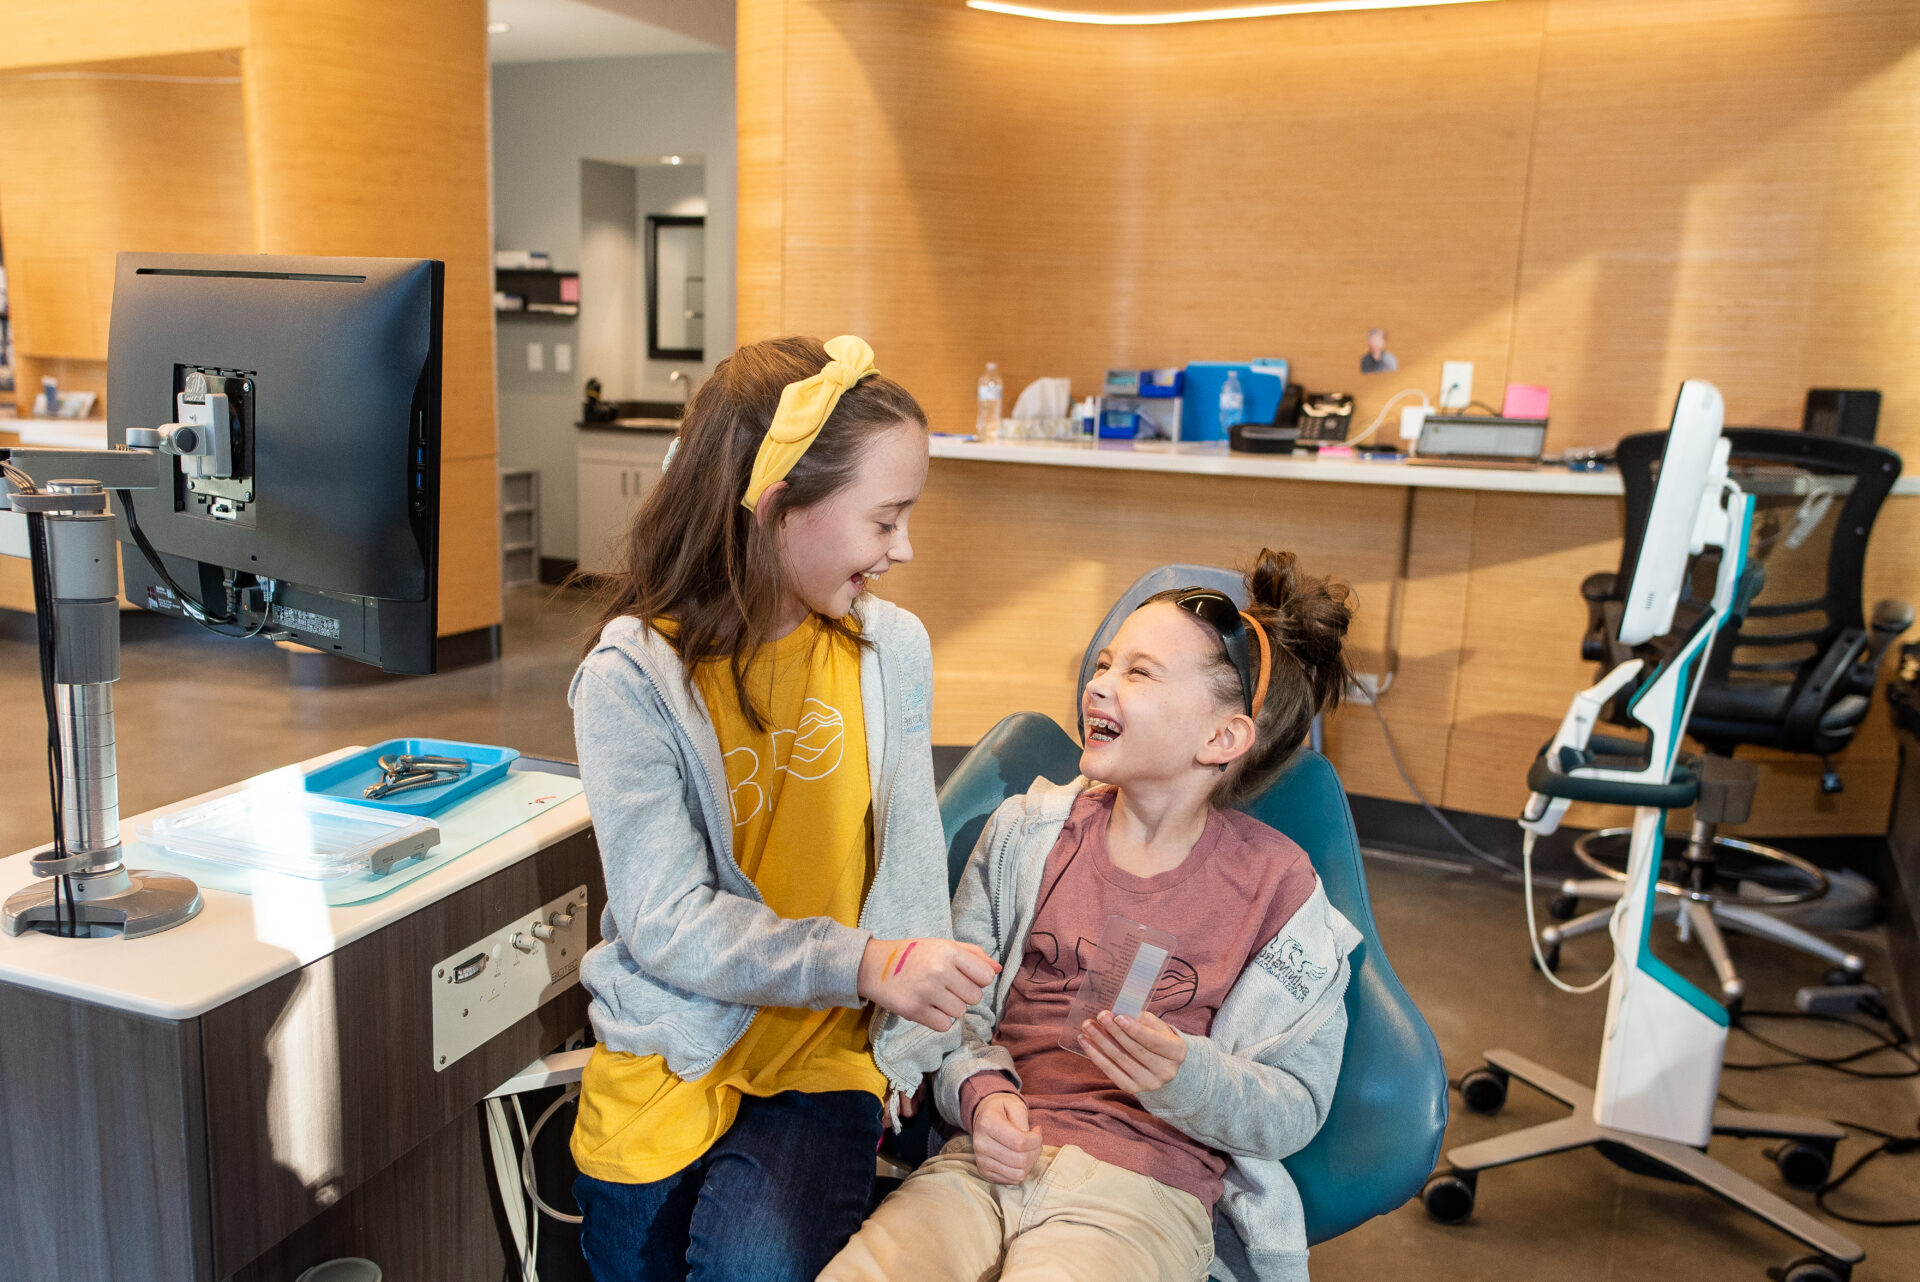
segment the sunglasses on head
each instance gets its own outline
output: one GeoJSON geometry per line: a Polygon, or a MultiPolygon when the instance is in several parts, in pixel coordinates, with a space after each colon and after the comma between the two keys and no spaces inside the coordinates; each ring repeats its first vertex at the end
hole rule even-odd
{"type": "Polygon", "coordinates": [[[1245,710],[1251,716],[1264,700],[1270,665],[1269,647],[1265,632],[1224,593],[1212,589],[1189,587],[1179,591],[1172,603],[1203,621],[1219,635],[1240,680],[1245,710]],[[1260,654],[1256,680],[1249,640],[1250,632],[1257,640],[1260,654]]]}

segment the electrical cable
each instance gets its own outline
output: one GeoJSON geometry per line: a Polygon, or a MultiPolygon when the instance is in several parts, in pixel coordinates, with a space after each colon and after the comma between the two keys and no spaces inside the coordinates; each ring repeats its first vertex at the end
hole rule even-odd
{"type": "Polygon", "coordinates": [[[1357,435],[1340,444],[1352,447],[1367,439],[1380,427],[1395,404],[1407,396],[1418,396],[1423,404],[1431,408],[1432,403],[1421,389],[1409,388],[1400,391],[1390,397],[1371,424],[1357,435]]]}
{"type": "Polygon", "coordinates": [[[1493,867],[1515,876],[1524,876],[1523,870],[1500,857],[1483,849],[1469,839],[1437,808],[1428,799],[1412,778],[1401,757],[1392,733],[1380,709],[1377,698],[1370,697],[1366,701],[1379,723],[1392,761],[1403,782],[1433,819],[1469,854],[1493,867]]]}
{"type": "MultiPolygon", "coordinates": [[[[1888,1025],[1888,1033],[1846,1016],[1796,1010],[1745,1010],[1733,1021],[1733,1027],[1788,1059],[1755,1063],[1723,1061],[1724,1069],[1753,1072],[1801,1066],[1823,1068],[1862,1080],[1900,1080],[1920,1076],[1920,1057],[1915,1054],[1910,1034],[1876,1001],[1864,998],[1859,1007],[1871,1020],[1888,1025]],[[1748,1019],[1799,1019],[1841,1025],[1857,1030],[1874,1040],[1869,1046],[1838,1056],[1815,1055],[1775,1041],[1744,1025],[1748,1019]],[[1850,1067],[1857,1061],[1890,1052],[1905,1058],[1913,1067],[1895,1072],[1878,1072],[1850,1067]]],[[[1853,1215],[1830,1206],[1827,1200],[1873,1160],[1920,1150],[1920,1132],[1906,1137],[1842,1118],[1831,1118],[1832,1124],[1879,1138],[1880,1142],[1858,1157],[1836,1176],[1832,1176],[1813,1191],[1817,1207],[1836,1220],[1860,1226],[1890,1228],[1920,1226],[1920,1217],[1880,1218],[1853,1215]]],[[[1734,1108],[1748,1109],[1722,1092],[1720,1097],[1734,1108]]]]}
{"type": "Polygon", "coordinates": [[[1759,1062],[1723,1061],[1724,1068],[1733,1071],[1756,1072],[1803,1066],[1823,1068],[1851,1077],[1867,1080],[1899,1080],[1920,1077],[1920,1055],[1916,1055],[1908,1032],[1888,1016],[1875,1016],[1892,1030],[1891,1036],[1847,1016],[1792,1010],[1743,1010],[1732,1026],[1744,1035],[1785,1058],[1759,1062]],[[1753,1019],[1800,1019],[1840,1025],[1856,1030],[1873,1039],[1873,1044],[1843,1055],[1821,1056],[1802,1051],[1769,1038],[1747,1024],[1753,1019]],[[1896,1054],[1908,1062],[1909,1067],[1896,1071],[1878,1071],[1853,1067],[1858,1061],[1888,1053],[1896,1054]]]}
{"type": "MultiPolygon", "coordinates": [[[[63,828],[64,794],[60,765],[60,737],[55,675],[57,648],[57,627],[54,615],[50,556],[44,513],[27,513],[31,570],[36,606],[36,629],[44,710],[47,725],[46,740],[54,859],[63,861],[67,855],[63,828]]],[[[64,872],[56,876],[52,895],[56,934],[71,937],[78,934],[78,917],[70,880],[64,872]],[[63,890],[67,900],[67,920],[63,921],[61,902],[63,890]]],[[[27,492],[36,492],[30,479],[23,488],[15,477],[18,469],[8,470],[15,486],[27,492]]]]}
{"type": "Polygon", "coordinates": [[[513,1266],[517,1268],[523,1282],[537,1282],[536,1263],[528,1252],[528,1208],[519,1171],[513,1160],[514,1141],[502,1099],[495,1097],[483,1101],[488,1144],[493,1164],[496,1184],[499,1190],[501,1210],[516,1251],[513,1266]]]}
{"type": "Polygon", "coordinates": [[[198,600],[188,593],[173,579],[140,526],[130,490],[116,489],[115,493],[126,516],[129,530],[137,546],[152,569],[181,604],[185,613],[215,635],[232,638],[237,634],[222,632],[210,625],[214,623],[238,623],[232,615],[216,617],[198,600]]]}
{"type": "Polygon", "coordinates": [[[1910,1136],[1896,1135],[1874,1127],[1835,1118],[1835,1124],[1878,1137],[1880,1142],[1858,1157],[1841,1173],[1828,1179],[1815,1192],[1815,1204],[1828,1216],[1853,1225],[1888,1228],[1920,1226],[1920,1217],[1880,1218],[1856,1216],[1836,1209],[1828,1204],[1828,1199],[1872,1161],[1883,1156],[1893,1156],[1920,1150],[1920,1132],[1910,1136]]]}
{"type": "MultiPolygon", "coordinates": [[[[1610,981],[1618,965],[1617,938],[1614,955],[1605,971],[1595,980],[1585,985],[1575,986],[1562,981],[1547,964],[1540,947],[1535,911],[1532,877],[1532,856],[1537,834],[1531,831],[1525,831],[1522,850],[1523,882],[1522,889],[1526,907],[1527,930],[1534,959],[1540,971],[1553,986],[1570,995],[1581,995],[1595,991],[1610,981]]],[[[1609,924],[1608,936],[1613,937],[1613,930],[1619,918],[1620,908],[1617,904],[1609,924]]]]}
{"type": "MultiPolygon", "coordinates": [[[[1547,964],[1540,949],[1533,894],[1536,884],[1532,870],[1532,856],[1537,835],[1528,830],[1523,836],[1522,865],[1518,868],[1472,842],[1431,803],[1411,777],[1400,756],[1393,735],[1375,698],[1368,701],[1380,725],[1391,759],[1403,782],[1433,819],[1468,853],[1496,868],[1520,878],[1525,902],[1528,934],[1535,961],[1540,971],[1556,988],[1574,996],[1594,992],[1609,981],[1617,965],[1618,951],[1605,972],[1589,984],[1576,986],[1563,982],[1547,964]]],[[[1558,883],[1548,881],[1548,888],[1557,888],[1558,883]]]]}
{"type": "MultiPolygon", "coordinates": [[[[546,1204],[539,1196],[536,1176],[533,1166],[533,1142],[549,1119],[563,1106],[578,1099],[580,1092],[578,1086],[571,1086],[544,1110],[527,1133],[526,1144],[522,1157],[522,1177],[530,1199],[538,1210],[554,1220],[571,1224],[583,1223],[583,1217],[558,1211],[546,1204]]],[[[514,1099],[516,1114],[520,1116],[524,1127],[524,1116],[519,1114],[518,1096],[514,1099]]]]}

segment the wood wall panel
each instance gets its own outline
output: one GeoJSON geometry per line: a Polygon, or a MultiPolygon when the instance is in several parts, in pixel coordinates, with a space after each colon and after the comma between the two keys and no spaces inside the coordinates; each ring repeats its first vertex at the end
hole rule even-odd
{"type": "Polygon", "coordinates": [[[1880,440],[1898,449],[1920,449],[1920,367],[1904,356],[1920,312],[1920,6],[1878,4],[1593,4],[1556,0],[1542,73],[1512,361],[1513,378],[1554,388],[1553,444],[1600,446],[1628,432],[1665,425],[1679,381],[1693,376],[1714,381],[1726,394],[1730,422],[1795,427],[1808,386],[1876,386],[1886,395],[1880,440]]]}
{"type": "Polygon", "coordinates": [[[1074,688],[1085,644],[1113,602],[1139,574],[1172,561],[1244,567],[1263,545],[1293,549],[1310,571],[1342,578],[1354,587],[1363,605],[1352,632],[1356,661],[1378,666],[1386,637],[1384,604],[1395,565],[1399,519],[1399,491],[1382,490],[1371,504],[1319,485],[1026,467],[939,460],[909,528],[916,559],[883,577],[876,590],[922,617],[932,635],[936,668],[935,743],[970,743],[1008,712],[1032,708],[1071,726],[1075,721],[1074,688]],[[1147,508],[1137,502],[1144,479],[1165,502],[1147,508]],[[1098,547],[1085,546],[1086,532],[1098,531],[1098,547]]]}
{"type": "MultiPolygon", "coordinates": [[[[4,222],[16,348],[25,357],[105,361],[116,255],[122,249],[162,249],[184,252],[249,252],[252,248],[248,160],[245,143],[238,54],[226,52],[75,65],[57,70],[0,72],[0,222],[4,222]]],[[[15,396],[24,415],[38,390],[37,371],[33,380],[19,379],[15,396]]]]}
{"type": "MultiPolygon", "coordinates": [[[[1,7],[0,121],[0,216],[4,216],[23,398],[32,396],[42,364],[59,358],[65,386],[103,382],[114,254],[122,250],[432,257],[446,262],[443,377],[442,633],[494,626],[500,622],[487,65],[484,0],[424,0],[404,5],[342,0],[319,6],[287,0],[73,0],[57,4],[25,0],[1,7]]],[[[0,607],[31,608],[0,579],[0,607]]]]}
{"type": "MultiPolygon", "coordinates": [[[[1920,447],[1920,369],[1909,355],[1920,309],[1920,7],[1897,0],[1542,0],[1125,30],[1062,26],[964,10],[958,0],[739,0],[742,336],[860,331],[944,430],[967,422],[980,365],[998,359],[1013,395],[1030,377],[1067,374],[1084,394],[1106,367],[1283,354],[1307,387],[1354,390],[1363,422],[1400,386],[1436,388],[1442,359],[1472,359],[1478,399],[1495,401],[1508,378],[1553,388],[1552,448],[1599,445],[1664,423],[1682,378],[1717,379],[1736,422],[1795,424],[1806,386],[1877,386],[1887,396],[1879,436],[1897,449],[1920,447]],[[1402,373],[1362,379],[1354,368],[1367,325],[1387,325],[1402,373]]],[[[1382,703],[1416,779],[1459,809],[1512,814],[1530,758],[1591,670],[1578,660],[1581,577],[1618,563],[1618,500],[1420,494],[1403,614],[1401,675],[1382,703]]],[[[951,580],[1010,586],[1004,640],[941,605],[913,566],[898,589],[929,620],[936,652],[936,732],[957,743],[1018,707],[1068,712],[1056,672],[1136,564],[1125,530],[1137,521],[1169,531],[1157,561],[1180,559],[1210,501],[1149,476],[1119,487],[1130,509],[1085,511],[1081,527],[1002,507],[1009,494],[1079,488],[1078,474],[1017,482],[936,463],[915,544],[951,580]],[[970,655],[1063,630],[1032,673],[1007,672],[970,655]]],[[[1755,829],[1881,832],[1893,757],[1881,707],[1843,763],[1849,791],[1839,799],[1817,795],[1817,764],[1767,758],[1755,829]]],[[[1920,599],[1920,499],[1890,500],[1870,565],[1868,595],[1920,599]]],[[[1356,792],[1406,797],[1368,708],[1350,707],[1331,720],[1328,746],[1356,792]]],[[[1332,505],[1370,514],[1364,557],[1390,545],[1399,500],[1349,491],[1332,505]]],[[[1228,561],[1254,551],[1231,526],[1213,546],[1228,561]]],[[[1362,586],[1363,611],[1384,607],[1385,581],[1362,586]]]]}
{"type": "Polygon", "coordinates": [[[0,68],[35,67],[236,48],[245,42],[247,0],[8,0],[0,6],[0,68]]]}
{"type": "Polygon", "coordinates": [[[500,530],[501,526],[497,459],[492,454],[474,458],[442,459],[437,634],[447,636],[496,625],[502,619],[500,530]]]}
{"type": "MultiPolygon", "coordinates": [[[[806,333],[858,329],[875,337],[884,366],[922,397],[938,427],[967,421],[979,364],[997,358],[1013,391],[1033,376],[1065,374],[1087,389],[1110,364],[1174,364],[1221,355],[1284,354],[1311,386],[1351,385],[1369,324],[1391,325],[1404,371],[1369,392],[1437,382],[1443,354],[1500,364],[1506,352],[1542,8],[1530,0],[1486,6],[1450,25],[1352,14],[1353,22],[1214,24],[1136,32],[1042,24],[932,5],[842,1],[774,7],[786,50],[783,210],[777,215],[743,198],[742,220],[781,217],[785,226],[775,328],[806,333]]],[[[757,277],[742,282],[744,308],[764,309],[757,277]]],[[[757,29],[742,7],[743,41],[757,29]]]]}
{"type": "MultiPolygon", "coordinates": [[[[1469,491],[1427,490],[1401,492],[1411,499],[1409,556],[1397,603],[1390,590],[1360,601],[1363,613],[1395,611],[1397,619],[1390,625],[1395,633],[1393,676],[1379,700],[1379,716],[1365,703],[1349,702],[1326,725],[1326,750],[1349,788],[1362,794],[1410,802],[1416,800],[1393,765],[1381,725],[1384,720],[1405,765],[1424,794],[1434,800],[1444,797],[1464,658],[1460,644],[1466,623],[1475,513],[1481,496],[1469,491]]],[[[1336,500],[1386,507],[1381,501],[1335,491],[1336,500]]]]}
{"type": "Polygon", "coordinates": [[[414,0],[399,6],[379,0],[338,0],[322,7],[294,0],[249,0],[252,37],[245,90],[255,179],[253,209],[260,252],[439,258],[446,263],[443,383],[443,458],[474,459],[496,455],[488,81],[484,0],[414,0]]]}

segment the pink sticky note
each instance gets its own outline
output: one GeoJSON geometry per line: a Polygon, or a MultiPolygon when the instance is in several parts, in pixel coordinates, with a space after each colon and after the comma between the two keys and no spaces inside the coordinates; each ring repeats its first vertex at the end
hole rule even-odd
{"type": "Polygon", "coordinates": [[[560,299],[561,303],[572,303],[577,304],[580,300],[579,278],[575,276],[562,276],[559,281],[560,299]]]}
{"type": "Polygon", "coordinates": [[[1548,417],[1550,390],[1544,386],[1515,383],[1509,383],[1506,388],[1501,417],[1528,419],[1544,419],[1548,417]]]}

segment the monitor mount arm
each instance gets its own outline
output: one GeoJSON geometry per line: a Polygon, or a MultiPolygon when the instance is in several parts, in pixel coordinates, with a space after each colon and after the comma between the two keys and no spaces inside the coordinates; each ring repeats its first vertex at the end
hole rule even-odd
{"type": "Polygon", "coordinates": [[[0,449],[0,551],[34,560],[35,609],[42,622],[41,679],[51,694],[48,712],[59,808],[55,844],[30,862],[38,882],[11,894],[0,909],[0,930],[11,937],[33,929],[82,938],[115,935],[132,938],[162,931],[194,917],[202,903],[193,881],[166,873],[129,871],[122,860],[112,688],[120,676],[118,550],[108,489],[153,489],[168,480],[159,449],[187,458],[207,443],[194,425],[175,424],[139,435],[164,438],[145,448],[96,450],[0,449]]]}

